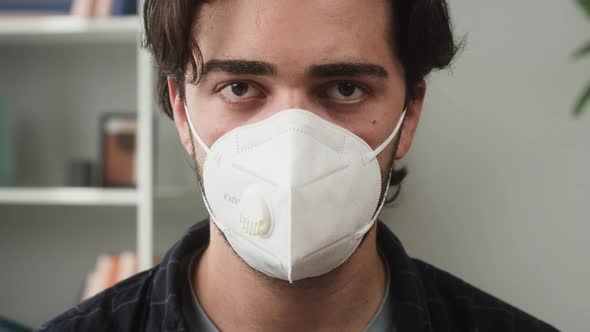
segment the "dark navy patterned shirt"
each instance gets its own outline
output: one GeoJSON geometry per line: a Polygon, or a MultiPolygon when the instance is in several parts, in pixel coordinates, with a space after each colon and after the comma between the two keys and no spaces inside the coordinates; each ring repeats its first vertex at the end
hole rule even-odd
{"type": "MultiPolygon", "coordinates": [[[[389,290],[393,323],[398,332],[431,332],[438,331],[491,332],[553,332],[559,330],[496,298],[452,275],[420,260],[409,257],[398,239],[383,223],[379,223],[377,235],[378,245],[389,265],[391,282],[389,290]]],[[[74,307],[41,326],[39,331],[71,332],[94,331],[168,331],[190,331],[183,310],[182,300],[188,265],[193,254],[206,246],[209,239],[209,222],[205,220],[192,226],[184,236],[167,252],[161,264],[123,281],[74,307]]]]}

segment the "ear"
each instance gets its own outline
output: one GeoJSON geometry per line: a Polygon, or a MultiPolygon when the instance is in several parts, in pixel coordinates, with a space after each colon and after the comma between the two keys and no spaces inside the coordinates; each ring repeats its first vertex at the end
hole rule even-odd
{"type": "Polygon", "coordinates": [[[194,151],[193,146],[191,142],[192,138],[190,134],[190,128],[188,124],[187,119],[184,102],[180,96],[176,80],[173,76],[168,76],[167,81],[171,107],[172,107],[173,115],[174,122],[178,132],[180,140],[185,150],[190,157],[194,159],[194,151]]]}
{"type": "Polygon", "coordinates": [[[426,83],[423,79],[414,89],[415,95],[416,97],[408,103],[405,119],[403,123],[400,141],[395,157],[396,160],[402,159],[410,149],[418,124],[422,110],[424,98],[426,93],[426,83]]]}

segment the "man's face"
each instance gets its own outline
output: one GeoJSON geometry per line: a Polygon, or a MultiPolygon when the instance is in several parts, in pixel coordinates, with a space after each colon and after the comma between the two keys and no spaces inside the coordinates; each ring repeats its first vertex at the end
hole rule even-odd
{"type": "MultiPolygon", "coordinates": [[[[388,0],[293,1],[261,0],[238,1],[234,0],[217,0],[203,6],[199,12],[195,31],[204,62],[204,73],[198,84],[186,84],[186,101],[195,128],[209,148],[220,137],[234,128],[263,120],[276,113],[289,108],[303,108],[352,132],[364,140],[375,150],[392,132],[403,110],[405,94],[405,84],[402,68],[390,44],[390,5],[388,0]]],[[[404,132],[396,157],[400,159],[409,147],[420,114],[422,95],[417,102],[412,104],[403,128],[404,132]]],[[[192,155],[189,131],[181,101],[175,88],[171,87],[170,92],[177,127],[187,152],[192,155]]],[[[386,181],[392,157],[393,143],[377,157],[386,181]]],[[[195,144],[198,163],[201,167],[205,154],[199,145],[195,144]]]]}

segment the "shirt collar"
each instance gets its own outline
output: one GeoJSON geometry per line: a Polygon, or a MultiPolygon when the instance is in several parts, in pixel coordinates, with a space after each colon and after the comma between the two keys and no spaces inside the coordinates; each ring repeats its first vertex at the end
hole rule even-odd
{"type": "MultiPolygon", "coordinates": [[[[167,252],[159,266],[153,270],[154,275],[150,303],[150,314],[148,318],[148,326],[161,326],[162,330],[177,331],[188,330],[181,308],[183,284],[189,260],[195,252],[207,246],[209,239],[209,220],[204,220],[191,226],[183,237],[167,252]],[[167,306],[152,305],[163,301],[169,302],[167,306]]],[[[424,286],[413,261],[406,253],[400,241],[389,229],[384,223],[378,221],[377,236],[377,242],[387,261],[390,269],[390,296],[392,304],[394,323],[399,331],[432,331],[430,318],[428,313],[424,286]]]]}

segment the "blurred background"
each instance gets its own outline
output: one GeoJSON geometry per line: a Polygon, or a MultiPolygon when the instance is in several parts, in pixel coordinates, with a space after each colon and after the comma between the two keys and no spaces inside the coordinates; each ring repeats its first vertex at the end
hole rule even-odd
{"type": "MultiPolygon", "coordinates": [[[[34,327],[74,305],[93,292],[156,262],[190,225],[207,217],[190,164],[180,144],[172,122],[156,111],[151,60],[138,46],[139,21],[133,1],[98,0],[91,6],[88,1],[0,0],[0,317],[34,327]]],[[[411,171],[395,207],[384,210],[381,217],[401,239],[409,254],[443,269],[566,331],[587,331],[590,291],[590,120],[590,105],[576,117],[574,111],[577,100],[590,80],[590,59],[574,61],[572,53],[590,39],[590,21],[576,1],[525,0],[521,1],[500,0],[496,1],[449,0],[457,34],[468,40],[452,71],[434,73],[429,79],[425,108],[412,152],[401,163],[411,171]]]]}

